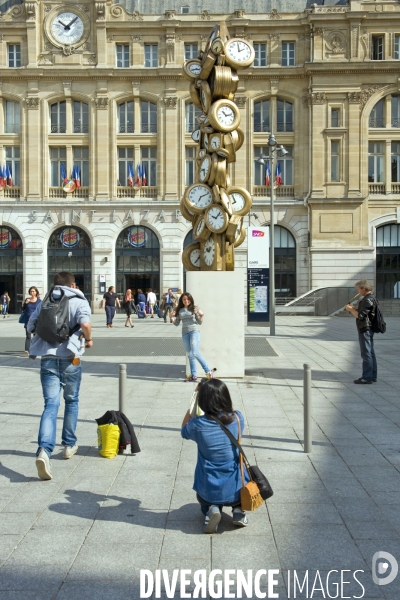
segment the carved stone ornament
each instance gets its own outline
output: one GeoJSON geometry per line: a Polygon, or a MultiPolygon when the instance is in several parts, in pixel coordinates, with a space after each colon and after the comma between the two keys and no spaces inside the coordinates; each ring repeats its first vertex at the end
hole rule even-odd
{"type": "Polygon", "coordinates": [[[280,35],[278,34],[273,33],[269,34],[269,39],[272,41],[279,41],[280,37],[280,35]]]}
{"type": "Polygon", "coordinates": [[[85,42],[81,47],[82,50],[85,51],[90,51],[90,44],[89,42],[85,42]]]}
{"type": "Polygon", "coordinates": [[[165,13],[165,18],[168,20],[174,19],[176,15],[176,11],[174,10],[166,10],[165,13]]]}
{"type": "Polygon", "coordinates": [[[105,20],[105,14],[106,6],[105,2],[97,2],[95,3],[96,9],[96,14],[97,20],[105,20]]]}
{"type": "Polygon", "coordinates": [[[303,103],[308,103],[308,105],[313,104],[322,105],[326,99],[326,93],[324,92],[316,92],[303,96],[303,103]]]}
{"type": "Polygon", "coordinates": [[[326,42],[325,46],[327,51],[327,55],[342,55],[346,54],[347,46],[347,40],[346,36],[343,32],[339,31],[331,31],[327,33],[325,38],[326,42]]]}
{"type": "Polygon", "coordinates": [[[351,48],[353,58],[358,56],[358,45],[359,27],[357,26],[353,26],[351,32],[351,48]]]}
{"type": "Polygon", "coordinates": [[[38,109],[39,107],[39,97],[27,97],[25,100],[27,108],[30,109],[38,109]]]}
{"type": "Polygon", "coordinates": [[[48,4],[47,3],[44,7],[44,12],[47,13],[51,11],[52,9],[52,5],[48,4]]]}
{"type": "Polygon", "coordinates": [[[366,85],[362,86],[361,92],[360,97],[361,95],[360,102],[360,109],[362,110],[364,107],[369,98],[376,92],[386,86],[386,84],[379,84],[375,85],[366,85]]]}
{"type": "Polygon", "coordinates": [[[75,51],[75,46],[71,45],[64,45],[62,48],[63,55],[66,56],[71,56],[75,51]]]}
{"type": "Polygon", "coordinates": [[[245,10],[243,9],[238,9],[234,11],[235,18],[243,18],[245,14],[245,10]]]}
{"type": "Polygon", "coordinates": [[[314,4],[312,6],[314,13],[343,13],[348,12],[349,8],[345,6],[338,6],[334,7],[326,6],[318,6],[314,4]]]}
{"type": "Polygon", "coordinates": [[[314,29],[314,36],[322,36],[324,32],[324,29],[320,27],[318,27],[314,29]]]}
{"type": "Polygon", "coordinates": [[[96,64],[96,58],[95,54],[90,54],[92,55],[88,55],[84,58],[86,58],[86,64],[90,64],[92,65],[96,64]]]}
{"type": "Polygon", "coordinates": [[[112,35],[108,35],[106,39],[107,42],[109,43],[113,42],[114,38],[112,35]]]}
{"type": "Polygon", "coordinates": [[[115,5],[110,8],[110,12],[111,16],[115,18],[119,18],[121,17],[123,13],[123,8],[122,10],[121,6],[115,5]]]}
{"type": "Polygon", "coordinates": [[[96,108],[99,109],[107,109],[109,104],[109,98],[105,97],[99,97],[95,99],[96,108]]]}
{"type": "Polygon", "coordinates": [[[235,104],[240,108],[244,108],[246,104],[247,98],[246,96],[235,96],[234,99],[235,104]]]}
{"type": "Polygon", "coordinates": [[[90,6],[86,5],[85,4],[83,8],[84,12],[89,13],[90,11],[90,6]]]}
{"type": "Polygon", "coordinates": [[[18,18],[24,15],[24,6],[20,5],[16,5],[18,6],[14,6],[11,11],[11,17],[14,18],[18,18]]]}
{"type": "Polygon", "coordinates": [[[37,58],[37,62],[39,66],[50,65],[54,64],[53,63],[52,60],[51,55],[42,53],[40,54],[39,54],[37,58]]]}
{"type": "Polygon", "coordinates": [[[282,18],[279,14],[277,9],[272,9],[269,15],[269,19],[274,20],[280,20],[282,18]]]}
{"type": "Polygon", "coordinates": [[[47,51],[51,51],[53,48],[53,44],[51,42],[47,41],[44,44],[44,49],[47,51]]]}
{"type": "Polygon", "coordinates": [[[72,82],[70,81],[63,81],[63,85],[64,89],[68,89],[70,90],[72,86],[72,82]]]}
{"type": "Polygon", "coordinates": [[[141,42],[142,40],[142,36],[138,35],[132,35],[131,38],[133,42],[141,42]]]}
{"type": "Polygon", "coordinates": [[[140,14],[138,10],[134,10],[131,17],[131,20],[138,21],[143,21],[143,17],[140,14]]]}
{"type": "Polygon", "coordinates": [[[163,99],[165,107],[168,109],[176,109],[177,105],[177,100],[179,99],[175,96],[167,96],[163,99]]]}
{"type": "Polygon", "coordinates": [[[359,104],[361,100],[361,93],[359,92],[348,92],[347,96],[348,98],[348,102],[351,104],[359,104]]]}
{"type": "Polygon", "coordinates": [[[34,2],[26,2],[25,4],[26,16],[27,20],[31,21],[36,19],[36,3],[34,2]]]}
{"type": "Polygon", "coordinates": [[[210,15],[208,10],[203,10],[198,18],[200,20],[207,21],[211,20],[211,15],[210,15]]]}

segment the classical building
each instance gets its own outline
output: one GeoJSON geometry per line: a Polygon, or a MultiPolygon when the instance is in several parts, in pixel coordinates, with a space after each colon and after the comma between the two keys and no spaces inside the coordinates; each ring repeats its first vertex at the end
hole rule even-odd
{"type": "MultiPolygon", "coordinates": [[[[400,297],[400,2],[396,0],[280,0],[218,0],[119,0],[42,1],[0,0],[0,164],[10,185],[0,190],[0,294],[6,287],[14,301],[21,300],[31,284],[45,292],[54,273],[64,268],[76,272],[79,285],[96,308],[100,305],[100,280],[122,292],[125,288],[152,287],[159,291],[185,285],[180,252],[191,236],[189,223],[181,216],[178,206],[186,185],[193,181],[196,156],[191,134],[198,111],[191,102],[188,83],[182,76],[182,62],[202,49],[214,23],[225,19],[231,35],[251,41],[257,58],[252,66],[242,71],[235,100],[239,108],[246,141],[231,169],[231,181],[250,190],[254,201],[248,224],[269,224],[269,188],[265,184],[265,167],[256,162],[259,155],[268,153],[268,135],[272,131],[289,152],[280,162],[283,182],[276,190],[276,295],[294,297],[320,286],[347,286],[362,276],[375,280],[380,298],[400,297]],[[69,177],[74,169],[79,173],[81,187],[71,194],[63,192],[61,173],[69,177]],[[131,176],[142,176],[142,186],[129,186],[131,176]]],[[[236,251],[236,266],[246,271],[246,245],[236,251]]]]}

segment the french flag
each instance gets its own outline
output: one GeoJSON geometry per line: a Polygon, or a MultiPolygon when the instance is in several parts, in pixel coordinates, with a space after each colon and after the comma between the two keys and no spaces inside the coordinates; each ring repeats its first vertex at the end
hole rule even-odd
{"type": "Polygon", "coordinates": [[[6,184],[5,175],[3,171],[3,169],[0,164],[0,188],[5,187],[6,184]]]}
{"type": "Polygon", "coordinates": [[[133,187],[134,183],[134,169],[132,163],[129,163],[128,166],[128,179],[127,179],[129,188],[130,187],[133,187]]]}
{"type": "Polygon", "coordinates": [[[61,178],[63,182],[64,183],[65,183],[69,180],[68,179],[66,171],[64,164],[61,164],[60,168],[60,172],[61,178]]]}
{"type": "Polygon", "coordinates": [[[141,166],[139,163],[137,166],[137,178],[136,183],[138,187],[141,187],[142,183],[142,173],[141,166]]]}
{"type": "Polygon", "coordinates": [[[142,174],[142,184],[143,186],[147,186],[147,181],[145,171],[145,169],[142,162],[141,172],[142,174]]]}
{"type": "Polygon", "coordinates": [[[77,189],[79,189],[81,186],[80,173],[79,167],[76,165],[74,165],[72,173],[71,178],[75,183],[77,189]]]}
{"type": "Polygon", "coordinates": [[[270,185],[271,179],[271,175],[269,162],[267,162],[266,166],[265,181],[265,185],[268,186],[270,185]]]}
{"type": "Polygon", "coordinates": [[[282,184],[282,177],[281,168],[279,163],[278,161],[276,167],[275,182],[275,186],[278,186],[282,184]]]}
{"type": "Polygon", "coordinates": [[[11,171],[9,165],[6,165],[5,168],[4,172],[4,176],[5,182],[8,187],[12,187],[13,184],[11,171]]]}

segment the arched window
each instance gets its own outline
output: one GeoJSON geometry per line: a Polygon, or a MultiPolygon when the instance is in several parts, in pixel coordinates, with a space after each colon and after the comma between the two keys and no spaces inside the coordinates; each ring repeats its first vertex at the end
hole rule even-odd
{"type": "Polygon", "coordinates": [[[66,101],[61,101],[56,103],[55,103],[50,106],[50,112],[51,126],[50,133],[66,133],[66,101]]]}
{"type": "Polygon", "coordinates": [[[141,101],[141,133],[157,133],[157,105],[151,102],[147,101],[141,101]]]}
{"type": "Polygon", "coordinates": [[[134,133],[134,101],[127,101],[129,102],[122,103],[118,105],[118,133],[134,133]]]}
{"type": "Polygon", "coordinates": [[[254,103],[254,116],[253,114],[254,129],[253,127],[254,132],[270,132],[270,99],[254,103]]]}
{"type": "Polygon", "coordinates": [[[400,225],[396,224],[389,224],[377,228],[376,235],[376,292],[379,299],[400,299],[400,225]]]}
{"type": "Polygon", "coordinates": [[[369,128],[380,128],[385,126],[384,107],[384,99],[380,99],[375,105],[371,111],[369,119],[369,128]]]}
{"type": "Polygon", "coordinates": [[[76,133],[87,134],[89,131],[89,117],[88,104],[78,101],[73,101],[73,132],[76,133]]]}
{"type": "Polygon", "coordinates": [[[196,119],[197,115],[201,114],[202,111],[196,107],[193,103],[189,102],[190,103],[186,103],[185,110],[185,129],[186,133],[190,133],[194,131],[197,127],[197,123],[196,119]]]}
{"type": "Polygon", "coordinates": [[[293,104],[285,100],[280,100],[278,97],[277,104],[277,132],[290,132],[294,131],[293,108],[293,104]]]}
{"type": "Polygon", "coordinates": [[[4,129],[5,133],[11,133],[20,134],[20,107],[19,103],[12,101],[6,100],[5,104],[4,125],[4,129]]]}
{"type": "Polygon", "coordinates": [[[116,277],[117,293],[122,294],[129,288],[135,294],[140,287],[145,293],[149,287],[158,295],[160,282],[160,252],[159,241],[155,233],[147,227],[139,226],[132,226],[125,229],[119,234],[116,244],[116,277]]]}
{"type": "Polygon", "coordinates": [[[400,126],[400,96],[398,95],[392,95],[391,100],[391,126],[395,128],[399,128],[400,126]]]}
{"type": "Polygon", "coordinates": [[[19,235],[14,229],[2,225],[0,228],[0,295],[7,291],[11,299],[10,312],[17,313],[21,311],[23,296],[23,246],[22,241],[19,235]]]}
{"type": "Polygon", "coordinates": [[[79,288],[84,294],[88,300],[91,300],[91,245],[90,238],[84,230],[75,226],[69,227],[62,227],[54,231],[49,239],[48,246],[48,289],[52,287],[55,274],[61,271],[69,271],[74,273],[76,282],[79,288]]]}

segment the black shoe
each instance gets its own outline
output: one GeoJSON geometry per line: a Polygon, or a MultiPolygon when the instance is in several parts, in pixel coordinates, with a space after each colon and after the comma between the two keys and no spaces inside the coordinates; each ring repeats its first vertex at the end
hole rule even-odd
{"type": "Polygon", "coordinates": [[[358,378],[360,379],[354,380],[355,385],[356,384],[372,384],[372,380],[370,381],[366,380],[362,378],[358,378]]]}
{"type": "Polygon", "coordinates": [[[374,383],[378,382],[377,381],[376,377],[375,379],[372,379],[373,384],[374,383]]]}

